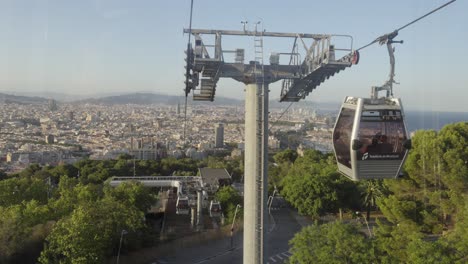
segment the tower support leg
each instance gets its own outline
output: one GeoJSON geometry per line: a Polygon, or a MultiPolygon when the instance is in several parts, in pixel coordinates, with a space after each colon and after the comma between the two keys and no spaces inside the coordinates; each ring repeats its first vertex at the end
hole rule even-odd
{"type": "Polygon", "coordinates": [[[268,144],[268,84],[256,83],[246,85],[245,110],[245,141],[244,196],[244,221],[243,244],[243,264],[260,264],[265,263],[264,244],[265,233],[267,222],[266,214],[267,180],[268,144]]]}

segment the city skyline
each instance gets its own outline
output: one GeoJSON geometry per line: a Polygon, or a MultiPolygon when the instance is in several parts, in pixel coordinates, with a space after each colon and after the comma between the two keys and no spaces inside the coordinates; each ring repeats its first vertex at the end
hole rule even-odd
{"type": "MultiPolygon", "coordinates": [[[[188,35],[182,34],[182,29],[188,27],[190,1],[162,2],[147,1],[135,3],[120,1],[40,2],[13,1],[0,4],[0,28],[4,33],[5,40],[0,43],[0,56],[5,59],[0,62],[0,92],[27,93],[61,93],[73,95],[120,94],[139,92],[149,92],[176,95],[183,95],[184,51],[188,35]]],[[[350,34],[354,37],[354,48],[360,47],[379,36],[401,26],[447,1],[420,1],[409,3],[402,1],[362,1],[358,3],[344,3],[340,1],[329,1],[321,3],[312,3],[305,1],[294,1],[289,6],[273,1],[222,3],[215,1],[194,1],[193,28],[224,29],[242,30],[241,21],[248,20],[250,29],[256,21],[263,21],[263,28],[268,31],[285,32],[350,34]]],[[[468,37],[463,28],[468,22],[462,11],[468,8],[467,2],[458,1],[401,32],[397,39],[405,41],[403,45],[396,43],[396,80],[402,84],[395,86],[395,96],[401,97],[406,108],[418,110],[468,111],[466,86],[468,76],[462,74],[462,63],[468,56],[462,48],[468,37]]],[[[309,95],[308,100],[340,102],[346,95],[369,96],[370,86],[381,85],[388,77],[388,56],[385,48],[375,45],[362,51],[360,63],[324,83],[309,95]]],[[[220,80],[216,95],[243,100],[243,84],[230,80],[220,80]]],[[[252,60],[253,39],[241,40],[226,38],[222,49],[246,48],[246,60],[252,60]]],[[[288,42],[274,43],[273,39],[265,39],[265,61],[269,61],[266,55],[273,51],[288,52],[292,44],[288,42]]],[[[278,98],[281,82],[271,84],[271,99],[278,98]]]]}

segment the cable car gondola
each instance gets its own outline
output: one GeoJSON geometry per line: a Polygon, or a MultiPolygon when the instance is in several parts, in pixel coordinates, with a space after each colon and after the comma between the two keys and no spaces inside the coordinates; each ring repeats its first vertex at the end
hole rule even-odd
{"type": "Polygon", "coordinates": [[[214,218],[215,217],[220,217],[222,212],[221,209],[221,204],[219,202],[215,201],[211,201],[210,206],[210,217],[214,218]]]}
{"type": "Polygon", "coordinates": [[[179,215],[185,215],[189,214],[190,209],[189,205],[189,201],[188,197],[178,197],[176,205],[176,214],[179,215]]]}
{"type": "Polygon", "coordinates": [[[393,32],[382,36],[362,48],[375,43],[386,44],[390,59],[390,70],[389,79],[381,86],[372,87],[370,98],[346,97],[343,103],[333,131],[333,146],[339,171],[351,180],[397,178],[399,175],[411,145],[407,132],[401,100],[393,97],[393,91],[395,64],[394,49],[391,43],[403,43],[403,41],[396,41],[392,39],[398,35],[398,29],[393,32]],[[379,91],[386,91],[386,97],[378,97],[379,91]]]}
{"type": "Polygon", "coordinates": [[[404,113],[400,98],[381,98],[377,99],[350,97],[346,97],[343,104],[333,132],[333,145],[338,165],[338,170],[343,174],[352,180],[394,178],[398,177],[403,164],[407,156],[408,150],[411,146],[408,136],[404,120],[404,113]]]}

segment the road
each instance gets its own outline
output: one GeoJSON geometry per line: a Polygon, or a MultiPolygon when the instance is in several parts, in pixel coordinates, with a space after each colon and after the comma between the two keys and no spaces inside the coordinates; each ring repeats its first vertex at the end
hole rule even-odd
{"type": "MultiPolygon", "coordinates": [[[[201,245],[185,248],[181,248],[179,252],[171,255],[163,256],[152,263],[175,264],[191,263],[194,264],[222,264],[227,263],[238,264],[242,264],[242,232],[237,232],[233,238],[233,247],[231,247],[231,238],[225,238],[206,242],[201,245]]],[[[301,221],[301,219],[294,210],[284,205],[284,201],[275,198],[272,206],[270,222],[266,238],[265,253],[268,261],[264,264],[278,264],[283,263],[290,256],[288,243],[295,233],[299,232],[302,225],[307,225],[308,221],[301,221]]]]}

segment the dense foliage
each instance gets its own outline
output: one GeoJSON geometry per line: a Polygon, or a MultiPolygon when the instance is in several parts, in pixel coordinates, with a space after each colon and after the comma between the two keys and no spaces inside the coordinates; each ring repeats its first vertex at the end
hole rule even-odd
{"type": "Polygon", "coordinates": [[[151,244],[151,229],[145,225],[145,213],[156,201],[155,195],[150,190],[135,182],[123,184],[113,189],[102,182],[107,179],[102,175],[95,177],[104,170],[106,175],[111,173],[112,167],[123,160],[108,162],[85,161],[72,165],[60,165],[55,167],[32,165],[18,174],[9,176],[0,181],[0,263],[35,263],[40,255],[39,262],[44,263],[101,263],[115,253],[122,229],[128,231],[127,240],[132,240],[132,245],[126,248],[137,247],[151,244]]]}
{"type": "MultiPolygon", "coordinates": [[[[224,186],[219,189],[215,195],[215,199],[220,202],[225,219],[225,223],[232,223],[236,209],[237,205],[242,206],[243,202],[243,198],[239,194],[233,187],[229,186],[224,186]]],[[[242,219],[242,213],[243,211],[241,206],[237,213],[236,219],[242,219]]]]}
{"type": "MultiPolygon", "coordinates": [[[[305,228],[290,241],[293,254],[289,263],[448,263],[468,263],[468,122],[446,125],[441,131],[417,131],[412,139],[413,147],[405,165],[405,176],[399,180],[367,181],[355,183],[359,191],[361,209],[367,210],[379,208],[383,216],[378,219],[372,237],[364,238],[365,228],[356,228],[343,223],[316,225],[305,228]]],[[[283,195],[302,213],[315,217],[334,211],[340,205],[338,193],[349,191],[336,184],[331,163],[327,163],[329,157],[324,156],[316,158],[305,156],[297,159],[283,178],[283,195]],[[301,195],[294,194],[294,190],[299,190],[301,195]],[[301,164],[304,162],[314,164],[301,164]]]]}
{"type": "MultiPolygon", "coordinates": [[[[41,167],[35,163],[17,174],[8,175],[0,171],[0,263],[86,263],[102,263],[111,256],[116,254],[122,230],[126,231],[123,249],[130,250],[152,245],[157,242],[157,235],[151,227],[151,223],[145,224],[145,214],[151,206],[155,204],[157,191],[148,189],[137,183],[128,183],[112,188],[104,182],[111,176],[147,175],[198,175],[198,167],[225,168],[236,179],[240,180],[243,173],[242,159],[226,159],[222,157],[211,157],[201,161],[170,158],[159,160],[135,160],[129,155],[123,155],[116,160],[82,160],[72,165],[68,164],[41,167]]],[[[237,204],[242,204],[242,197],[231,187],[226,187],[217,192],[217,198],[221,203],[227,222],[231,221],[237,204]]],[[[242,217],[242,210],[238,210],[238,220],[242,217]]]]}
{"type": "Polygon", "coordinates": [[[333,213],[348,209],[355,210],[359,205],[359,195],[357,187],[354,183],[341,176],[337,171],[334,156],[327,154],[323,154],[317,151],[311,150],[307,150],[302,157],[295,159],[287,157],[283,163],[290,169],[282,172],[285,174],[280,183],[281,193],[290,204],[297,208],[300,214],[307,215],[317,218],[327,213],[333,213]],[[291,160],[295,160],[293,164],[288,164],[291,160]]]}
{"type": "Polygon", "coordinates": [[[288,263],[305,263],[328,264],[333,264],[346,263],[350,264],[373,263],[375,258],[371,243],[359,230],[356,226],[337,222],[333,223],[320,225],[312,225],[304,228],[290,241],[291,247],[291,253],[293,253],[288,263]]]}

